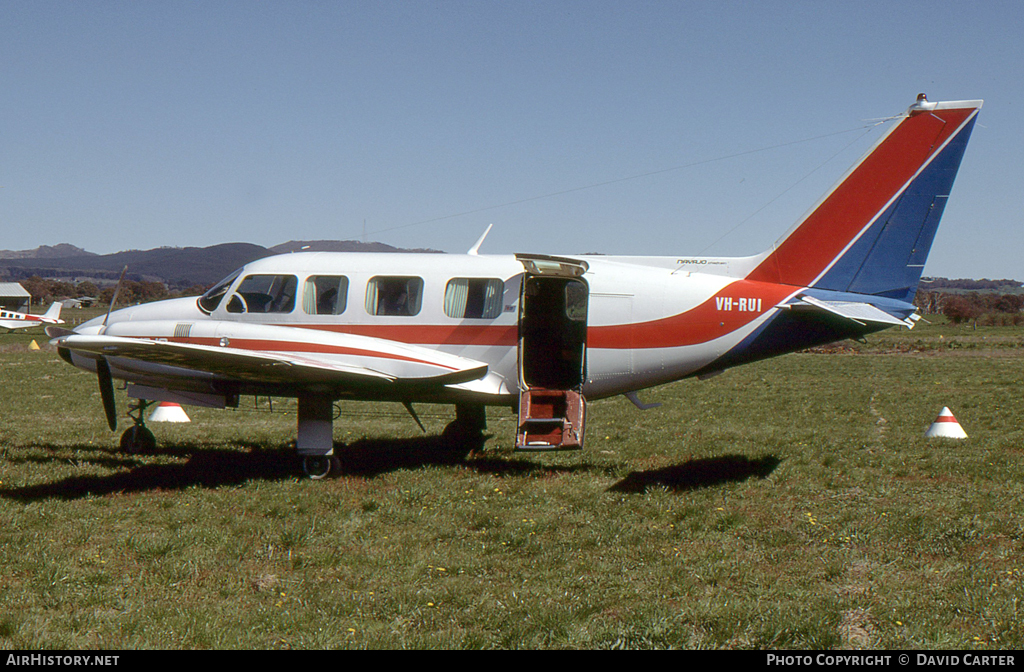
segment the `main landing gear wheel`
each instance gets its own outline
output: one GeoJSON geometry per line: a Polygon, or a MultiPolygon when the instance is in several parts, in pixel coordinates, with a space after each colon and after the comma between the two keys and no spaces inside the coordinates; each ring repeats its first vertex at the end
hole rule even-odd
{"type": "Polygon", "coordinates": [[[450,455],[457,460],[465,459],[470,454],[482,451],[488,437],[485,433],[486,429],[486,418],[484,406],[456,405],[456,419],[446,426],[442,434],[442,439],[446,446],[450,455]]]}
{"type": "Polygon", "coordinates": [[[141,425],[135,425],[126,430],[122,435],[120,441],[120,451],[127,454],[134,454],[151,453],[155,451],[156,447],[156,442],[154,434],[146,427],[141,425]]]}
{"type": "Polygon", "coordinates": [[[325,455],[321,456],[303,456],[303,470],[308,477],[313,480],[321,480],[330,476],[337,476],[341,471],[341,461],[337,456],[331,455],[325,455]]]}
{"type": "Polygon", "coordinates": [[[485,434],[476,428],[457,421],[452,421],[447,425],[442,433],[442,439],[452,453],[464,456],[474,451],[482,450],[487,438],[485,434]]]}

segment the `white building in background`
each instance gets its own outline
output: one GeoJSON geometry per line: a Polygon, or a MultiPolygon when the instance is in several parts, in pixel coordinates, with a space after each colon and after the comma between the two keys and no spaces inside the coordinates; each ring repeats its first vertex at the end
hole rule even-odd
{"type": "Polygon", "coordinates": [[[0,307],[7,309],[25,313],[29,312],[31,297],[30,293],[26,290],[17,282],[0,282],[0,307]]]}

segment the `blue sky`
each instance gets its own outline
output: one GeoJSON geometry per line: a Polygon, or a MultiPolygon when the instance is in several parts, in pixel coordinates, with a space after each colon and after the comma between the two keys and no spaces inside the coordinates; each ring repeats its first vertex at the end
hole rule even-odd
{"type": "Polygon", "coordinates": [[[404,0],[400,2],[65,2],[0,0],[0,249],[24,249],[66,242],[100,253],[165,246],[202,246],[239,241],[269,246],[294,239],[370,239],[401,246],[465,252],[491,222],[494,226],[482,252],[747,255],[762,251],[785,232],[884,131],[875,121],[901,112],[923,91],[933,100],[986,99],[925,271],[932,276],[1023,278],[1024,54],[1019,46],[1024,7],[1021,2],[727,2],[518,2],[404,0]]]}

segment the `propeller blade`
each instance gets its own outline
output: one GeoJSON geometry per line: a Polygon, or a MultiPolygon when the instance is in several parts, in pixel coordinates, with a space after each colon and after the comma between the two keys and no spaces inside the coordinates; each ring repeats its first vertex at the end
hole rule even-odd
{"type": "Polygon", "coordinates": [[[49,325],[44,328],[44,331],[49,338],[53,339],[76,334],[73,330],[53,325],[49,325]]]}
{"type": "Polygon", "coordinates": [[[108,425],[111,431],[116,430],[117,424],[117,417],[111,373],[107,362],[105,358],[101,357],[97,361],[97,374],[100,393],[108,425]]]}
{"type": "Polygon", "coordinates": [[[105,331],[110,314],[112,311],[118,297],[122,284],[125,275],[128,267],[126,264],[121,273],[113,294],[111,302],[103,322],[101,333],[105,331]]]}

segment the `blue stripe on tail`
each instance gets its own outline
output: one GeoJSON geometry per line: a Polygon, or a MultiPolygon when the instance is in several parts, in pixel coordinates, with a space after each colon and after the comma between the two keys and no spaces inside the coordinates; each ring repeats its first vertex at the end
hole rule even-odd
{"type": "Polygon", "coordinates": [[[913,300],[925,263],[975,121],[975,115],[935,158],[908,186],[904,191],[814,285],[815,288],[888,297],[908,302],[913,300]]]}

